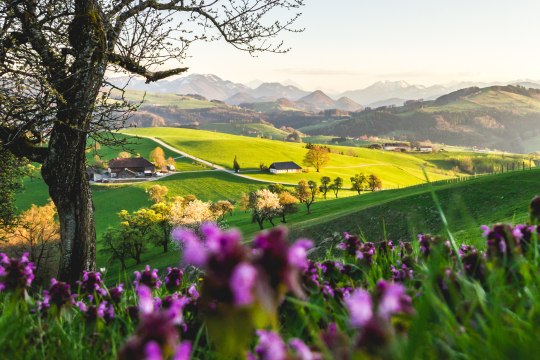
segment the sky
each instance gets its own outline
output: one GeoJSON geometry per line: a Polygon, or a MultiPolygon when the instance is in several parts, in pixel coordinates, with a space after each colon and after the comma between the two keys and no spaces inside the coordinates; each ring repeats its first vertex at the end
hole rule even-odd
{"type": "Polygon", "coordinates": [[[184,64],[190,68],[190,73],[211,73],[232,81],[247,83],[254,80],[284,82],[291,81],[306,89],[319,89],[334,92],[363,88],[377,81],[393,81],[402,80],[412,84],[432,85],[461,81],[508,81],[522,79],[540,79],[540,1],[526,0],[503,1],[497,0],[371,0],[307,0],[297,26],[306,30],[301,33],[284,33],[281,37],[292,50],[286,54],[263,54],[253,57],[224,43],[199,44],[193,45],[184,64]]]}

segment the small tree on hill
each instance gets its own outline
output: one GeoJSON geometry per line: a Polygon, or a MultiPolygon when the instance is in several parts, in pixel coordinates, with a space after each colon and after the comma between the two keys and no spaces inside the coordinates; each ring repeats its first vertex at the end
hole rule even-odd
{"type": "Polygon", "coordinates": [[[373,192],[382,188],[382,183],[380,179],[375,174],[371,174],[368,178],[368,185],[369,189],[373,192]]]}
{"type": "Polygon", "coordinates": [[[189,201],[185,201],[185,199],[179,198],[172,206],[171,222],[176,226],[188,227],[192,229],[198,230],[203,223],[216,221],[217,215],[212,211],[210,202],[206,202],[196,199],[189,201]]]}
{"type": "Polygon", "coordinates": [[[10,256],[20,256],[24,253],[28,253],[30,261],[32,261],[36,267],[35,272],[38,282],[47,281],[54,275],[60,254],[59,244],[60,238],[60,229],[59,224],[56,218],[57,214],[55,205],[50,200],[49,203],[43,206],[32,205],[31,208],[20,214],[16,219],[13,226],[5,228],[0,228],[0,239],[5,240],[1,242],[0,251],[6,253],[10,256]]]}
{"type": "Polygon", "coordinates": [[[343,185],[343,179],[340,177],[336,177],[338,178],[335,178],[332,185],[331,184],[332,191],[333,191],[336,198],[338,198],[338,194],[341,189],[342,189],[343,185]]]}
{"type": "Polygon", "coordinates": [[[164,150],[160,147],[156,147],[155,149],[150,152],[149,158],[151,162],[155,165],[157,169],[162,169],[166,166],[165,155],[164,150]]]}
{"type": "Polygon", "coordinates": [[[298,212],[298,207],[299,199],[297,198],[289,192],[288,191],[284,191],[280,193],[279,194],[279,202],[282,208],[281,212],[282,218],[282,223],[286,223],[286,215],[292,214],[298,212]]]}
{"type": "Polygon", "coordinates": [[[280,204],[278,195],[266,189],[261,189],[250,193],[249,194],[249,199],[246,207],[252,211],[252,218],[253,222],[257,222],[261,230],[264,230],[264,221],[268,221],[274,226],[273,218],[281,214],[282,208],[280,204]]]}
{"type": "Polygon", "coordinates": [[[156,235],[155,223],[157,218],[156,214],[153,210],[142,208],[130,214],[127,210],[123,210],[118,214],[121,220],[121,226],[124,232],[124,236],[130,240],[131,244],[131,257],[135,260],[136,264],[141,264],[141,255],[145,250],[147,244],[153,240],[156,235]]]}
{"type": "Polygon", "coordinates": [[[316,171],[320,173],[320,169],[328,163],[330,159],[329,152],[328,148],[317,145],[312,145],[305,156],[304,160],[304,164],[306,165],[315,167],[316,171]]]}
{"type": "Polygon", "coordinates": [[[235,173],[239,173],[240,169],[240,166],[237,160],[237,156],[235,155],[233,163],[233,168],[235,172],[235,173]]]}
{"type": "Polygon", "coordinates": [[[167,187],[162,185],[154,185],[149,188],[148,188],[147,192],[150,200],[155,203],[163,202],[165,199],[168,192],[169,191],[167,187]]]}
{"type": "Polygon", "coordinates": [[[315,198],[318,193],[318,188],[316,182],[312,181],[301,180],[298,184],[296,191],[296,195],[300,202],[306,204],[307,212],[309,214],[311,213],[310,209],[311,205],[315,202],[315,198]]]}
{"type": "Polygon", "coordinates": [[[173,157],[169,157],[166,162],[168,166],[175,166],[176,162],[174,158],[173,157]]]}
{"type": "Polygon", "coordinates": [[[323,197],[326,201],[326,196],[329,189],[329,185],[331,182],[331,178],[327,176],[325,176],[321,178],[321,184],[319,187],[320,192],[323,194],[323,197]]]}
{"type": "Polygon", "coordinates": [[[224,220],[226,215],[228,214],[232,216],[234,208],[234,206],[230,201],[226,200],[221,200],[212,204],[210,207],[211,210],[215,215],[218,221],[222,221],[224,220]]]}
{"type": "Polygon", "coordinates": [[[155,214],[153,218],[155,226],[161,231],[161,237],[157,236],[154,241],[156,244],[163,247],[163,251],[164,253],[168,252],[168,247],[170,243],[171,239],[172,223],[171,224],[172,214],[172,204],[165,202],[158,202],[151,206],[151,210],[153,210],[155,214]]]}
{"type": "Polygon", "coordinates": [[[131,258],[133,253],[133,244],[136,240],[137,232],[131,229],[122,227],[117,229],[113,228],[108,228],[102,238],[104,246],[99,252],[109,254],[108,263],[111,264],[115,261],[121,262],[121,272],[126,269],[126,261],[131,258]]]}
{"type": "Polygon", "coordinates": [[[359,195],[364,188],[364,184],[368,181],[367,180],[366,176],[362,173],[358,174],[354,175],[356,176],[350,178],[352,186],[352,189],[356,191],[357,191],[359,195]]]}

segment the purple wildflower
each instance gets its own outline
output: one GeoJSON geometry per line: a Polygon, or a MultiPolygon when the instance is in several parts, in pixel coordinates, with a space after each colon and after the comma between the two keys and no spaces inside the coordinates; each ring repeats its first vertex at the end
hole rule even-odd
{"type": "Polygon", "coordinates": [[[191,355],[191,349],[192,347],[190,342],[188,341],[184,341],[179,344],[173,357],[173,360],[189,360],[191,355]]]}
{"type": "Polygon", "coordinates": [[[156,269],[151,270],[150,266],[146,264],[144,272],[134,271],[135,277],[136,277],[134,283],[136,289],[140,285],[144,285],[150,288],[158,289],[161,284],[158,274],[158,270],[156,269]]]}
{"type": "Polygon", "coordinates": [[[140,285],[137,289],[137,293],[139,301],[139,307],[138,305],[139,313],[140,314],[144,314],[144,315],[152,313],[154,310],[154,300],[150,288],[144,285],[140,285]]]}
{"type": "Polygon", "coordinates": [[[274,332],[270,331],[258,330],[257,334],[259,338],[259,341],[255,349],[256,358],[260,360],[285,360],[287,357],[287,352],[286,345],[278,334],[274,332]]]}
{"type": "Polygon", "coordinates": [[[193,284],[189,287],[188,292],[189,296],[190,294],[191,299],[196,300],[200,297],[199,293],[195,284],[193,284]]]}
{"type": "Polygon", "coordinates": [[[373,257],[375,253],[375,246],[372,242],[368,242],[366,243],[361,243],[358,247],[356,254],[357,259],[359,259],[361,263],[363,263],[367,265],[371,265],[373,261],[373,257]]]}
{"type": "Polygon", "coordinates": [[[59,310],[63,306],[69,304],[74,305],[74,299],[77,295],[71,295],[70,285],[64,282],[60,282],[53,278],[51,281],[51,285],[49,289],[43,291],[43,303],[56,306],[59,310]]]}
{"type": "Polygon", "coordinates": [[[123,295],[124,290],[124,286],[123,284],[119,284],[118,286],[111,288],[109,288],[107,292],[108,294],[109,295],[105,298],[110,302],[116,304],[120,302],[123,295]]]}
{"type": "Polygon", "coordinates": [[[407,313],[411,313],[412,311],[411,299],[406,293],[403,285],[380,280],[377,285],[377,288],[381,294],[378,305],[378,315],[384,318],[388,319],[394,314],[402,312],[407,313]]]}
{"type": "Polygon", "coordinates": [[[239,306],[243,306],[250,305],[254,301],[253,290],[255,283],[257,279],[257,271],[255,267],[248,263],[244,262],[236,266],[231,276],[230,281],[230,286],[233,293],[234,299],[235,304],[239,306]]]}
{"type": "Polygon", "coordinates": [[[94,321],[98,319],[103,319],[105,316],[107,311],[110,311],[107,302],[102,302],[98,305],[87,305],[81,301],[75,303],[79,309],[84,315],[86,319],[90,321],[94,321]]]}
{"type": "Polygon", "coordinates": [[[161,349],[161,348],[158,343],[154,341],[150,341],[145,345],[144,349],[145,359],[148,360],[164,360],[163,355],[161,349]]]}
{"type": "Polygon", "coordinates": [[[391,268],[392,277],[392,281],[397,282],[403,282],[409,279],[412,280],[414,277],[414,271],[405,264],[404,263],[398,268],[392,265],[391,268]]]}
{"type": "Polygon", "coordinates": [[[290,346],[294,351],[296,355],[296,359],[299,360],[315,360],[320,359],[320,355],[318,354],[313,353],[309,347],[301,340],[296,338],[294,338],[288,341],[290,346]]]}
{"type": "Polygon", "coordinates": [[[309,264],[307,258],[307,250],[314,246],[311,240],[302,239],[296,241],[289,249],[288,256],[288,260],[291,265],[303,270],[307,269],[309,264]]]}
{"type": "Polygon", "coordinates": [[[345,303],[350,315],[350,321],[352,325],[356,327],[360,327],[364,326],[367,322],[371,320],[373,316],[373,307],[371,295],[365,290],[361,289],[357,289],[348,297],[344,299],[345,303]]]}
{"type": "Polygon", "coordinates": [[[5,290],[11,290],[22,289],[30,287],[35,277],[33,272],[35,267],[33,263],[29,261],[28,253],[24,253],[19,259],[15,258],[10,258],[5,254],[1,253],[0,256],[0,291],[5,290]]]}
{"type": "Polygon", "coordinates": [[[155,309],[154,302],[152,298],[151,291],[147,286],[141,284],[137,290],[139,298],[139,314],[141,322],[136,330],[135,335],[130,338],[120,351],[119,358],[133,360],[152,358],[153,359],[169,358],[171,355],[175,359],[183,360],[189,358],[189,350],[185,344],[179,348],[179,335],[177,327],[182,321],[182,308],[185,304],[185,298],[173,295],[161,302],[162,309],[155,309]]]}
{"type": "Polygon", "coordinates": [[[93,294],[95,292],[105,297],[106,293],[100,272],[92,272],[84,271],[81,281],[77,281],[81,293],[89,294],[93,294]]]}
{"type": "Polygon", "coordinates": [[[178,290],[182,282],[183,276],[183,270],[179,268],[175,267],[173,268],[169,267],[168,272],[165,278],[165,285],[167,289],[171,292],[178,290]]]}

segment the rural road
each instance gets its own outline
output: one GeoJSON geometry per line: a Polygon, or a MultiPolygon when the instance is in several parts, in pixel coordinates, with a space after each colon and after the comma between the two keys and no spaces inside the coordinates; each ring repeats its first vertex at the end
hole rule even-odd
{"type": "Polygon", "coordinates": [[[278,183],[283,185],[296,186],[297,184],[293,183],[289,183],[277,181],[270,181],[256,178],[239,173],[237,173],[224,167],[210,162],[194,156],[188,153],[182,151],[172,146],[157,138],[153,137],[137,135],[136,137],[145,138],[149,139],[155,142],[163,147],[184,157],[189,158],[193,160],[203,164],[216,170],[226,172],[232,175],[243,178],[249,180],[269,184],[274,183],[278,183]]]}

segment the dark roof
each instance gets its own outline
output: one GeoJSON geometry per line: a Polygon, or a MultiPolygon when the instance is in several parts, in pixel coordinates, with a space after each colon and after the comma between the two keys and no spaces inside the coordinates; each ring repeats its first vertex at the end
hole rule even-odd
{"type": "Polygon", "coordinates": [[[146,168],[150,167],[155,168],[154,164],[143,158],[117,158],[109,161],[109,168],[146,168]]]}
{"type": "Polygon", "coordinates": [[[270,168],[278,170],[300,170],[303,168],[294,162],[290,161],[288,162],[275,162],[270,165],[270,168]]]}

